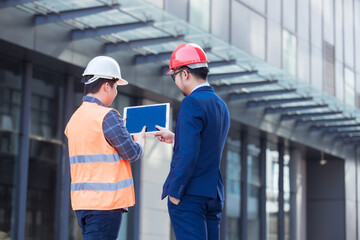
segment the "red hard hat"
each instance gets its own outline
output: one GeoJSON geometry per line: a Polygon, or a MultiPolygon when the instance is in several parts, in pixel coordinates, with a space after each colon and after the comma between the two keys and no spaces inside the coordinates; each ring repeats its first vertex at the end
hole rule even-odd
{"type": "Polygon", "coordinates": [[[178,45],[171,55],[170,62],[169,70],[165,73],[168,74],[173,74],[174,72],[173,70],[178,68],[182,66],[186,66],[191,65],[188,67],[192,68],[207,67],[208,60],[205,53],[202,48],[198,45],[193,43],[185,43],[178,45]],[[197,64],[199,63],[205,63],[203,64],[197,64]]]}

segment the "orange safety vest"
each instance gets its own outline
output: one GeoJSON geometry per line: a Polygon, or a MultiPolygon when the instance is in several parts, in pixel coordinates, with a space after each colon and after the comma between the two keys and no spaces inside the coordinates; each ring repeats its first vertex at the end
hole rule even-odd
{"type": "Polygon", "coordinates": [[[70,160],[71,182],[71,201],[73,210],[108,210],[129,207],[135,205],[135,198],[131,168],[129,162],[122,159],[114,148],[107,142],[103,133],[102,123],[104,118],[109,111],[114,109],[101,106],[96,103],[83,102],[73,115],[66,126],[65,133],[68,139],[68,143],[70,160]]]}

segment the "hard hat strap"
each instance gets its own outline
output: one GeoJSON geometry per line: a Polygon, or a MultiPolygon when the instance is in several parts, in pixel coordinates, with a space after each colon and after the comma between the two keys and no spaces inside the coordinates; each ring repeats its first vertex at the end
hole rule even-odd
{"type": "Polygon", "coordinates": [[[86,85],[90,84],[94,82],[100,78],[99,76],[93,76],[93,77],[89,79],[89,80],[84,83],[86,85]]]}

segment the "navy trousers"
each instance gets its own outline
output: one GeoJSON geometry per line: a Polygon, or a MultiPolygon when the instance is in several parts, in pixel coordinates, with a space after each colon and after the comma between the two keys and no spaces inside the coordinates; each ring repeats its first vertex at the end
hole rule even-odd
{"type": "Polygon", "coordinates": [[[218,199],[213,199],[205,197],[192,195],[185,195],[177,206],[168,199],[168,209],[175,235],[177,240],[220,240],[220,230],[221,212],[222,212],[224,203],[218,199]]]}
{"type": "Polygon", "coordinates": [[[116,209],[114,210],[79,210],[75,211],[77,216],[79,226],[81,227],[83,239],[86,240],[115,240],[117,239],[120,228],[123,210],[121,209],[116,209]]]}

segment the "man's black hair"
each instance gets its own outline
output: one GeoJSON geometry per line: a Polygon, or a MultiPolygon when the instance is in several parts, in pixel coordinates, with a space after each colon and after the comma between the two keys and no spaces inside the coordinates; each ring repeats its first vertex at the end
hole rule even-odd
{"type": "MultiPolygon", "coordinates": [[[[92,83],[88,84],[84,84],[84,95],[86,95],[89,93],[93,93],[93,94],[98,92],[102,85],[107,82],[109,83],[112,88],[115,83],[116,85],[116,80],[114,79],[109,79],[99,78],[99,79],[92,83]]],[[[82,83],[84,83],[88,81],[88,80],[94,76],[95,75],[89,75],[87,76],[83,76],[81,80],[82,83]]]]}
{"type": "Polygon", "coordinates": [[[188,71],[197,77],[201,79],[206,80],[206,79],[208,75],[209,71],[208,67],[204,67],[192,69],[186,66],[186,70],[188,71]]]}

